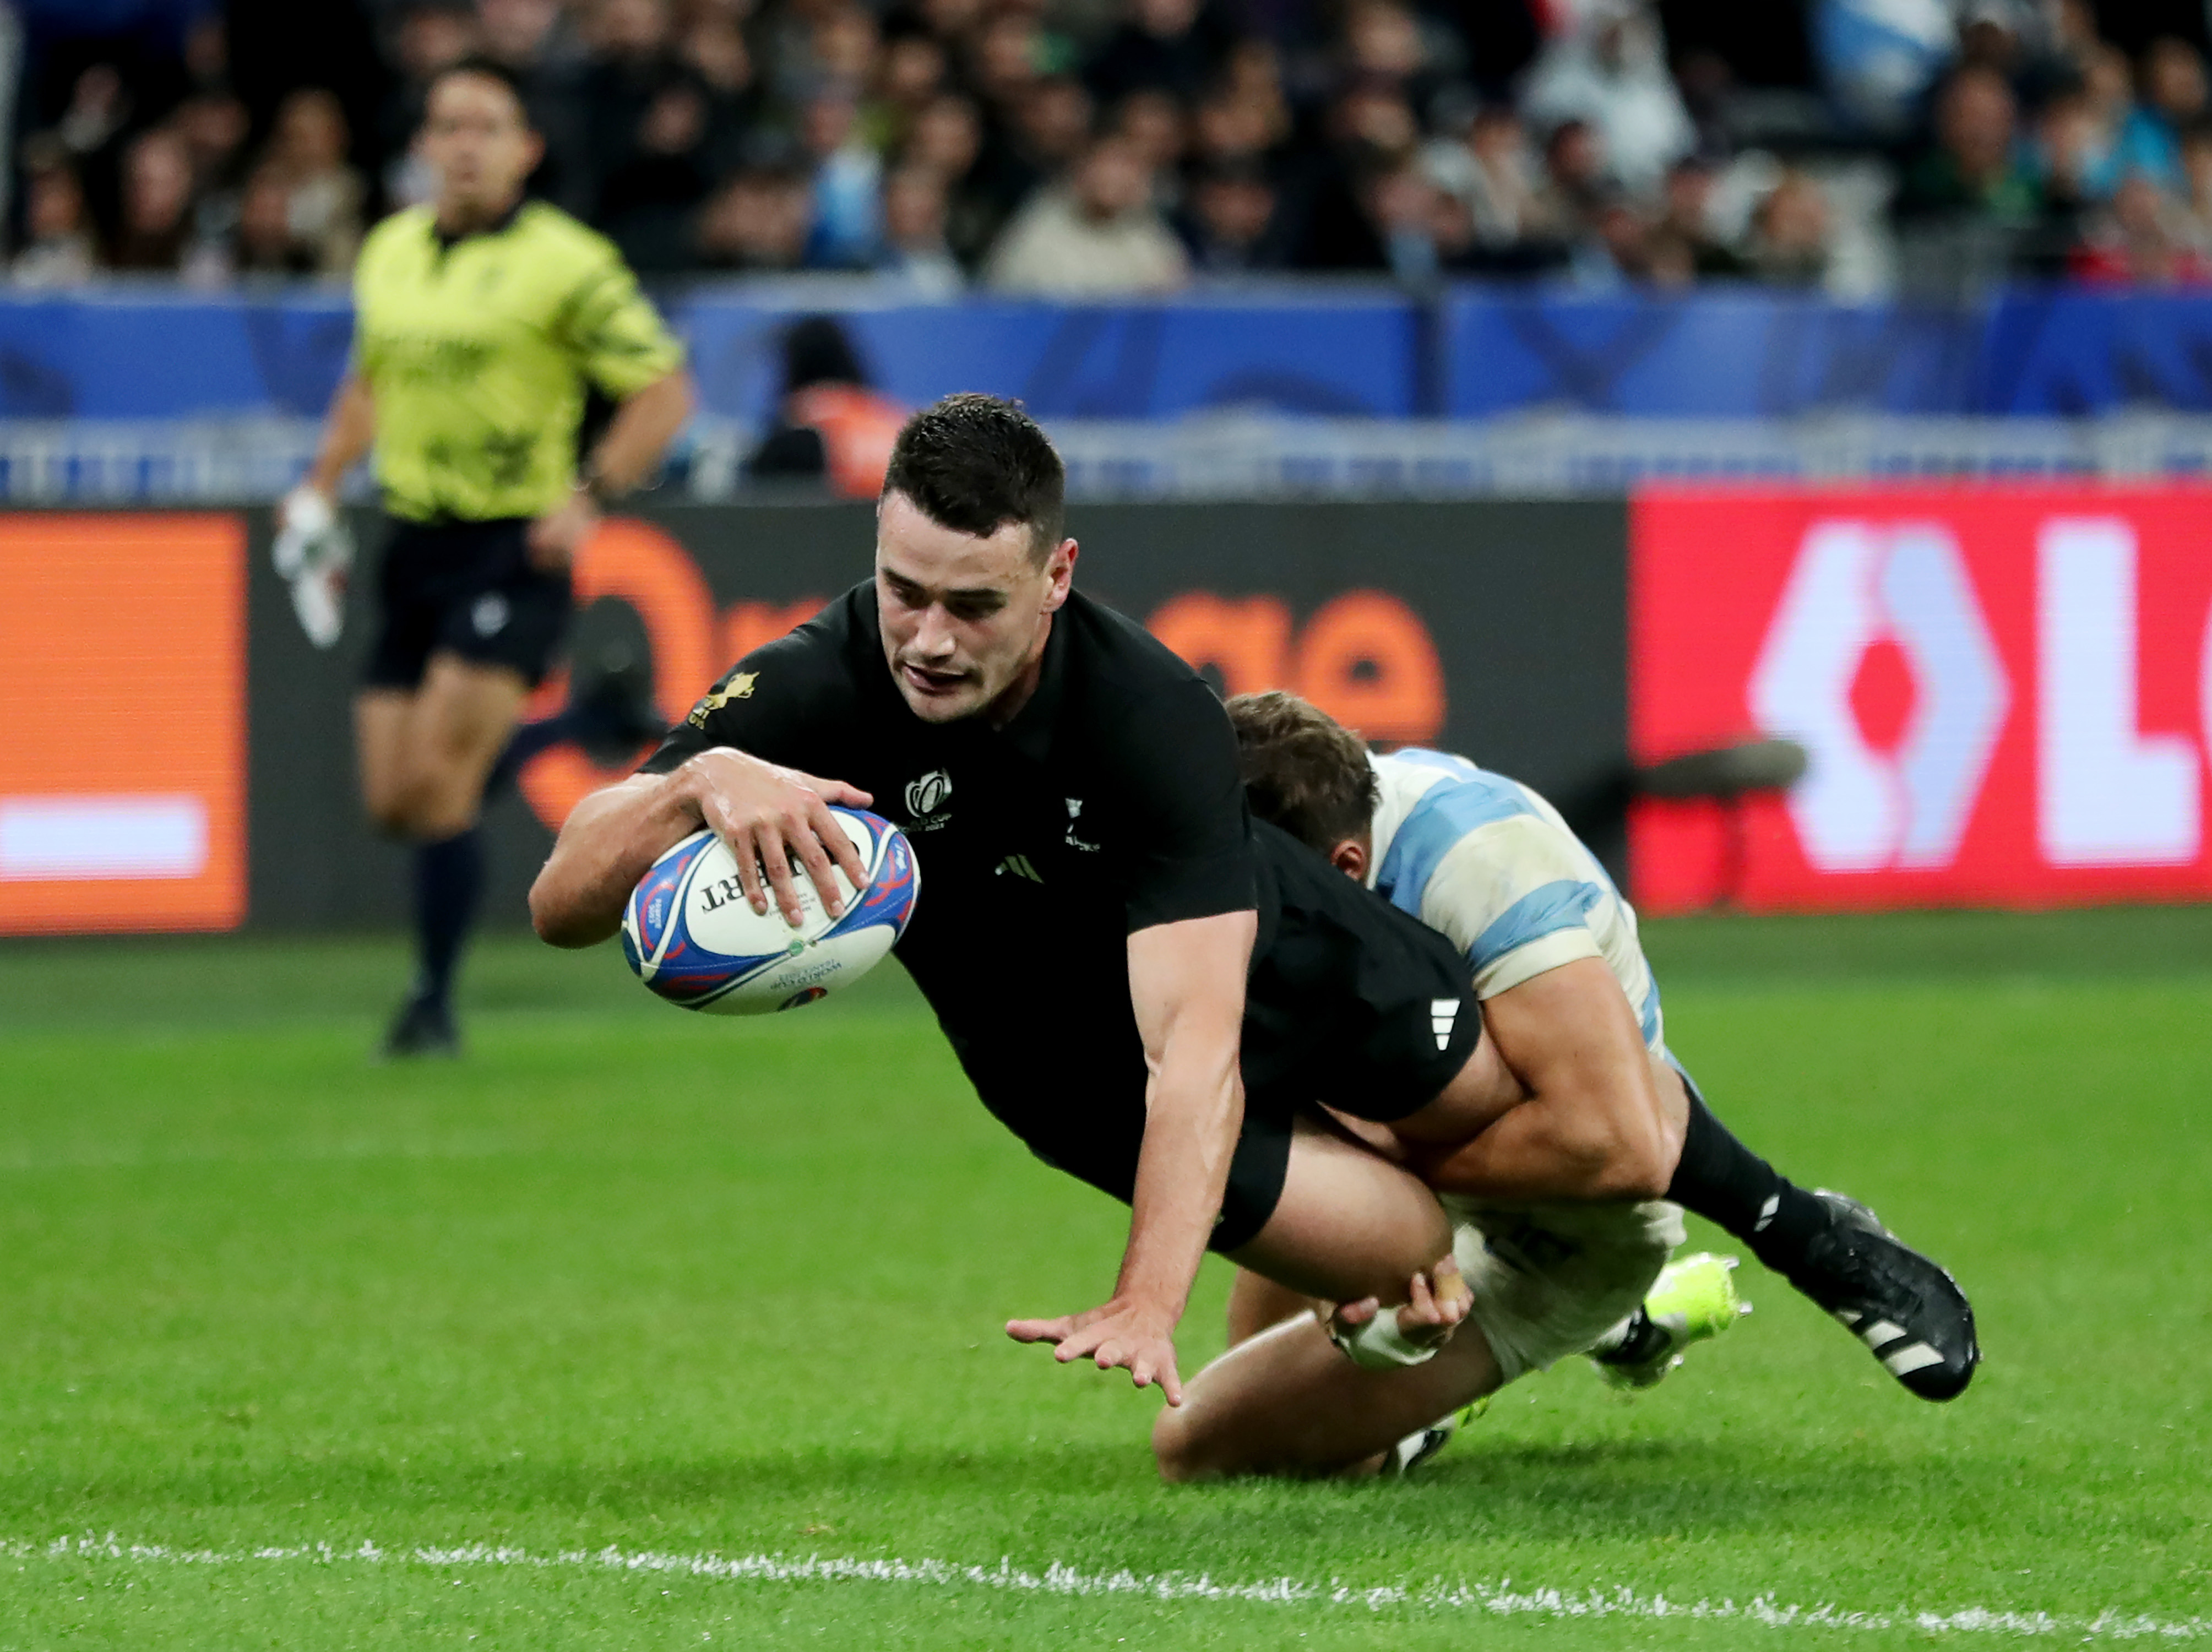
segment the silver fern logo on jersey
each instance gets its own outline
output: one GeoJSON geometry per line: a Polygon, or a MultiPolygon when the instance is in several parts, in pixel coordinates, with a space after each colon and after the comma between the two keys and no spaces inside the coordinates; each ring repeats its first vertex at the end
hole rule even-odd
{"type": "Polygon", "coordinates": [[[932,771],[910,782],[905,789],[904,799],[908,812],[909,830],[928,830],[945,824],[950,817],[947,805],[953,787],[948,771],[939,769],[932,771]]]}
{"type": "Polygon", "coordinates": [[[1066,798],[1065,801],[1069,820],[1064,841],[1068,846],[1085,852],[1097,853],[1102,847],[1097,843],[1085,841],[1078,835],[1078,822],[1083,812],[1084,800],[1075,798],[1066,798]]]}

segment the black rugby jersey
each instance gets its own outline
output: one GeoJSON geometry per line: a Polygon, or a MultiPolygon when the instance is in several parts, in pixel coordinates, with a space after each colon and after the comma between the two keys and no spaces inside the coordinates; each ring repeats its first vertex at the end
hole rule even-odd
{"type": "Polygon", "coordinates": [[[890,674],[872,580],[855,587],[791,635],[748,654],[671,733],[642,770],[664,774],[700,751],[722,745],[870,792],[875,810],[908,833],[921,867],[921,899],[898,951],[972,1072],[990,1054],[973,1048],[979,1033],[996,1049],[1118,1046],[1133,1031],[1124,943],[1130,932],[1169,922],[1256,908],[1252,827],[1241,785],[1235,735],[1218,699],[1190,667],[1133,621],[1076,592],[1054,616],[1036,693],[1003,729],[974,718],[933,725],[912,714],[890,674]]]}

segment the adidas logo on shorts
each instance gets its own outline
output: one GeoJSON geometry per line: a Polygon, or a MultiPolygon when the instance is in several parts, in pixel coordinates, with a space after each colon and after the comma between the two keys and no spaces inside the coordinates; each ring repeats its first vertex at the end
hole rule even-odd
{"type": "Polygon", "coordinates": [[[1438,1050],[1442,1052],[1449,1049],[1460,1005],[1459,1000],[1453,999],[1431,999],[1431,1027],[1438,1050]]]}

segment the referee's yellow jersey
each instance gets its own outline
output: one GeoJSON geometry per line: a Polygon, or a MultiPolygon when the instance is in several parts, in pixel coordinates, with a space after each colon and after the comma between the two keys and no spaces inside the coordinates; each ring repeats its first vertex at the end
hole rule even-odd
{"type": "Polygon", "coordinates": [[[356,265],[354,368],[370,389],[374,406],[374,470],[389,511],[412,520],[483,519],[542,515],[562,504],[574,484],[575,446],[586,380],[620,400],[681,367],[684,355],[611,242],[554,207],[532,201],[490,229],[450,241],[441,236],[427,206],[404,210],[380,222],[366,239],[356,265]]]}

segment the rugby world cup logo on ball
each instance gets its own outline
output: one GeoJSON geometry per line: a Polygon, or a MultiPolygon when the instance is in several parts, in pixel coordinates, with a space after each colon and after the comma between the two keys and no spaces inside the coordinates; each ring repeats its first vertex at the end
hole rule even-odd
{"type": "Polygon", "coordinates": [[[858,896],[840,871],[835,876],[847,907],[842,918],[830,915],[807,877],[796,878],[802,922],[793,928],[772,902],[768,914],[756,914],[744,895],[734,856],[714,833],[702,829],[665,853],[640,882],[625,907],[622,933],[625,958],[650,991],[683,1007],[724,1014],[766,1013],[811,1002],[860,977],[887,955],[910,920],[919,889],[919,868],[911,846],[896,826],[866,811],[832,806],[831,813],[852,842],[869,879],[858,896]]]}

